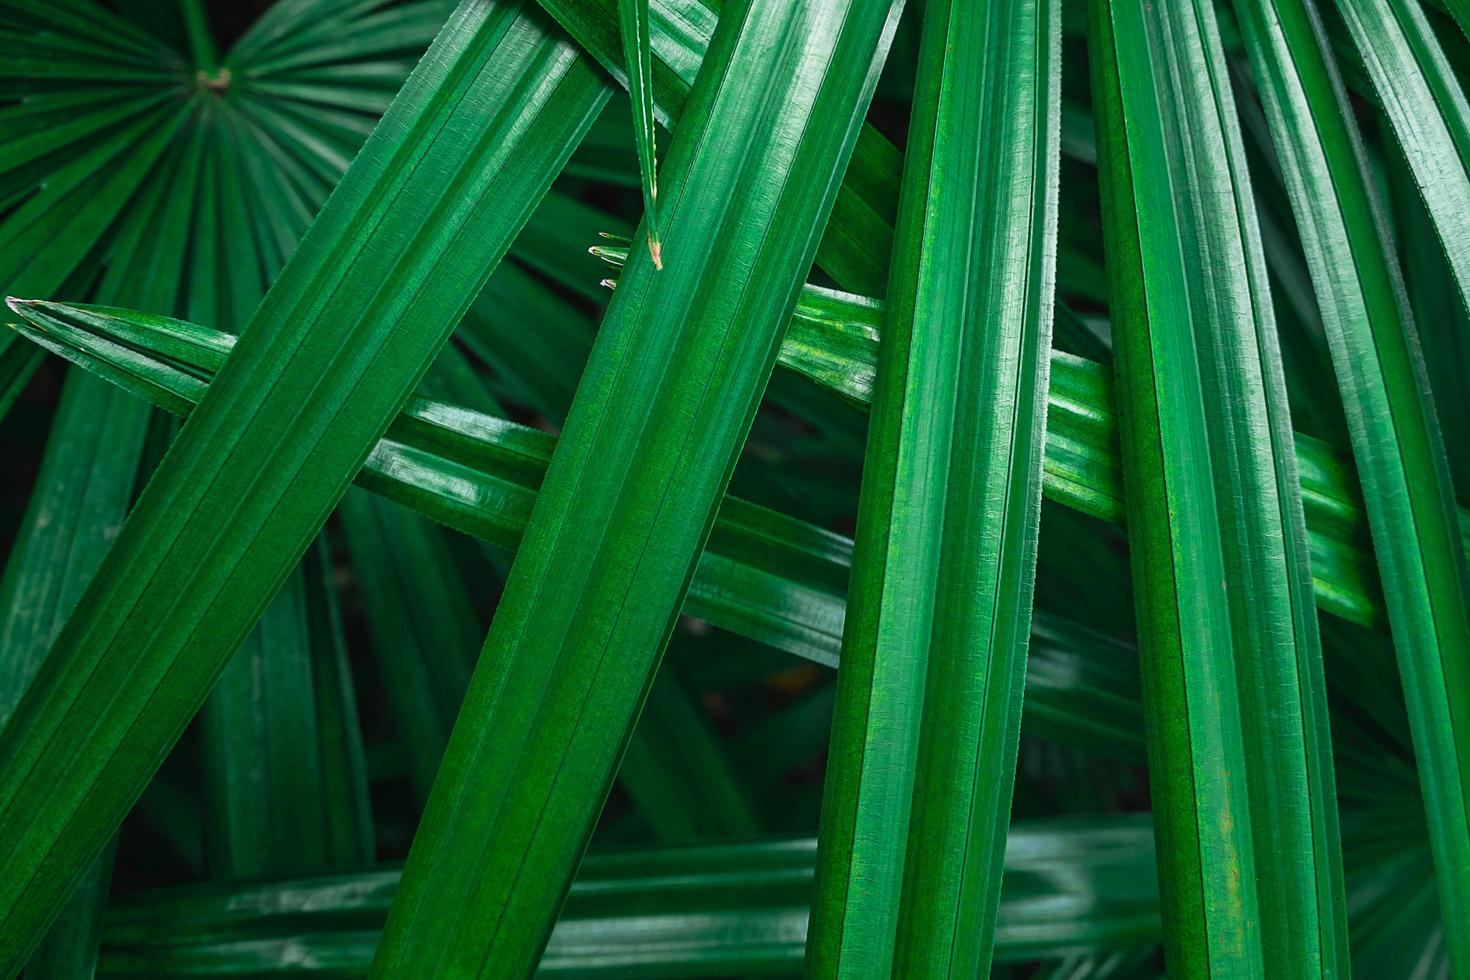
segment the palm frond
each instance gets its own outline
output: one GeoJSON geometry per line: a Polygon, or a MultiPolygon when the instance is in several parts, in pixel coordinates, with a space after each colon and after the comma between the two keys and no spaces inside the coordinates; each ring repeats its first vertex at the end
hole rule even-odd
{"type": "Polygon", "coordinates": [[[839,977],[875,967],[903,974],[979,974],[988,970],[1020,717],[1041,491],[1055,253],[1060,91],[1058,4],[1043,2],[982,10],[966,3],[931,5],[926,12],[915,107],[863,481],[854,564],[825,795],[808,972],[839,977]],[[952,63],[955,49],[977,57],[952,63]]]}
{"type": "Polygon", "coordinates": [[[659,274],[638,252],[605,319],[550,465],[407,866],[404,888],[386,928],[376,970],[463,970],[489,956],[509,971],[528,971],[536,962],[652,676],[775,358],[780,330],[790,313],[874,84],[896,9],[885,3],[823,4],[808,17],[783,4],[759,1],[729,10],[711,46],[711,70],[701,73],[664,166],[666,268],[659,274]],[[478,791],[505,778],[523,790],[511,798],[478,791]],[[716,279],[703,274],[712,254],[737,274],[716,279]],[[722,150],[726,143],[747,148],[737,159],[722,150]],[[613,410],[630,424],[605,424],[613,410]],[[492,851],[471,842],[498,839],[492,851]],[[481,857],[463,861],[468,847],[481,857]]]}
{"type": "Polygon", "coordinates": [[[254,317],[215,387],[171,449],[2,737],[5,766],[0,860],[8,887],[0,898],[0,963],[20,965],[71,884],[101,847],[268,601],[314,535],[358,466],[604,102],[608,90],[566,41],[548,32],[538,14],[469,2],[451,19],[254,317]],[[159,555],[224,554],[234,549],[229,576],[214,574],[194,562],[158,564],[159,555]],[[484,105],[498,106],[498,127],[455,126],[455,113],[477,114],[484,105]],[[292,425],[311,403],[334,407],[330,427],[292,425]],[[443,198],[442,174],[452,174],[470,201],[496,201],[494,209],[443,198]],[[439,133],[431,146],[400,142],[405,133],[439,133]],[[340,458],[340,479],[323,481],[317,467],[340,458]],[[399,280],[419,283],[415,291],[381,288],[399,280]],[[262,450],[281,462],[259,471],[262,450]],[[123,764],[103,765],[112,744],[123,764]],[[421,236],[424,214],[440,215],[421,236]],[[343,370],[321,371],[337,355],[343,370]]]}
{"type": "Polygon", "coordinates": [[[976,975],[1149,980],[1162,974],[1446,977],[1470,963],[1462,921],[1470,914],[1470,605],[1467,408],[1470,7],[1462,0],[1015,0],[648,0],[0,0],[0,287],[16,320],[0,346],[0,976],[484,974],[532,976],[976,975]]]}

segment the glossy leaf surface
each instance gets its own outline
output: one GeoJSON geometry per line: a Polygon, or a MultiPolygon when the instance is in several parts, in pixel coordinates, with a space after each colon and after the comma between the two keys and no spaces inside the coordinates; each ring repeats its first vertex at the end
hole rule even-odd
{"type": "Polygon", "coordinates": [[[1344,970],[1347,939],[1325,688],[1285,388],[1261,242],[1222,50],[1210,5],[1182,4],[1151,16],[1132,2],[1096,3],[1091,36],[1100,122],[1101,172],[1119,380],[1150,764],[1171,969],[1188,973],[1325,976],[1344,970]]]}
{"type": "Polygon", "coordinates": [[[277,281],[211,393],[175,443],[1,739],[3,803],[0,830],[0,965],[19,964],[70,886],[106,840],[307,544],[528,213],[607,97],[607,90],[564,39],[522,6],[467,0],[447,27],[277,281]],[[492,121],[471,127],[452,123],[489,107],[492,121]],[[331,417],[301,410],[314,404],[334,406],[331,417]],[[400,276],[418,289],[385,289],[400,276]],[[430,146],[405,134],[438,133],[430,146]],[[179,563],[159,563],[169,553],[186,557],[179,563]]]}
{"type": "Polygon", "coordinates": [[[927,9],[892,275],[870,427],[826,788],[808,973],[842,977],[889,964],[896,975],[971,976],[988,971],[1021,710],[1041,490],[1055,257],[1060,93],[1059,6],[1046,2],[1011,5],[931,4],[927,9]]]}
{"type": "Polygon", "coordinates": [[[407,866],[374,970],[384,975],[407,969],[465,971],[490,959],[507,972],[526,972],[540,954],[684,595],[738,451],[764,387],[872,89],[898,8],[881,2],[823,3],[806,8],[759,0],[727,10],[664,166],[667,265],[661,273],[639,252],[607,314],[550,465],[407,866]]]}

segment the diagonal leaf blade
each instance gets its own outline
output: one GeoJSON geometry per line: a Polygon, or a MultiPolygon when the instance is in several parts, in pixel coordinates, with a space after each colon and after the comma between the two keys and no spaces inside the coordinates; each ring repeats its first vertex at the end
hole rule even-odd
{"type": "Polygon", "coordinates": [[[211,392],[174,445],[0,740],[0,869],[0,973],[16,969],[87,862],[97,853],[309,541],[609,94],[593,70],[538,12],[519,3],[465,0],[417,70],[269,294],[211,392]]]}
{"type": "Polygon", "coordinates": [[[1419,3],[1402,0],[1337,0],[1336,6],[1352,38],[1415,179],[1466,310],[1470,310],[1470,104],[1419,3]]]}
{"type": "Polygon", "coordinates": [[[546,476],[405,872],[375,965],[378,976],[408,971],[478,972],[487,961],[509,974],[528,973],[540,955],[678,611],[763,390],[874,87],[900,5],[882,0],[823,0],[813,5],[757,0],[726,8],[664,167],[667,267],[659,274],[640,250],[611,304],[546,476]]]}
{"type": "MultiPolygon", "coordinates": [[[[684,611],[712,624],[827,666],[838,665],[852,542],[846,538],[732,496],[726,496],[691,586],[684,611]]],[[[398,418],[357,477],[357,484],[459,531],[505,548],[518,547],[555,442],[549,435],[448,404],[415,399],[398,418]]],[[[18,305],[28,335],[160,406],[187,413],[202,395],[207,378],[227,354],[235,338],[182,321],[113,309],[31,303],[18,305]],[[137,344],[137,349],[103,341],[109,335],[137,344]]],[[[429,663],[429,650],[457,647],[468,633],[470,612],[464,599],[449,599],[454,587],[438,576],[373,575],[365,576],[363,587],[384,601],[372,600],[368,626],[378,641],[405,655],[382,662],[396,717],[412,723],[413,757],[422,763],[419,779],[436,769],[463,683],[441,681],[461,670],[441,653],[429,663]],[[431,608],[430,594],[437,596],[448,616],[421,622],[420,607],[431,608]],[[407,607],[390,602],[388,593],[415,596],[407,607]]],[[[1028,679],[1027,711],[1054,735],[1079,739],[1097,748],[1099,735],[1124,758],[1137,758],[1141,746],[1136,673],[1129,650],[1104,637],[1054,619],[1035,627],[1028,679]]],[[[394,519],[381,535],[358,517],[364,509],[351,490],[339,508],[355,549],[373,567],[411,568],[436,551],[429,539],[394,519]]]]}
{"type": "Polygon", "coordinates": [[[1101,174],[1119,382],[1151,776],[1170,967],[1173,971],[1304,976],[1336,975],[1347,969],[1346,916],[1321,652],[1311,588],[1304,514],[1264,255],[1224,58],[1211,4],[1187,3],[1147,12],[1138,3],[1114,1],[1094,6],[1095,93],[1099,94],[1101,174]]]}

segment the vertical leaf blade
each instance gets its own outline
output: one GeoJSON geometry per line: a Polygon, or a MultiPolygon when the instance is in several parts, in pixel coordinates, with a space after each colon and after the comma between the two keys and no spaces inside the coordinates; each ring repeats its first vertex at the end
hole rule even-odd
{"type": "Polygon", "coordinates": [[[873,969],[903,975],[979,976],[989,968],[1020,721],[1041,490],[1055,261],[1060,111],[1060,5],[1046,1],[1013,4],[936,3],[928,5],[869,438],[823,814],[808,973],[838,977],[873,969]]]}
{"type": "Polygon", "coordinates": [[[1151,776],[1171,970],[1321,977],[1347,970],[1346,920],[1323,670],[1310,575],[1304,514],[1264,255],[1225,60],[1211,5],[1190,2],[1147,11],[1133,0],[1096,3],[1094,19],[1106,229],[1124,432],[1125,472],[1138,610],[1151,776]]]}
{"type": "Polygon", "coordinates": [[[620,29],[627,66],[628,88],[633,112],[634,130],[644,203],[644,225],[651,257],[656,268],[662,269],[661,249],[657,217],[657,161],[653,95],[649,0],[618,0],[620,29]]]}
{"type": "MultiPolygon", "coordinates": [[[[1312,0],[1237,0],[1238,11],[1315,288],[1343,402],[1398,660],[1424,799],[1442,913],[1446,923],[1470,921],[1470,588],[1447,464],[1411,314],[1391,248],[1366,155],[1320,16],[1312,0]]],[[[1452,926],[1445,934],[1455,972],[1470,971],[1470,935],[1452,926]]]]}

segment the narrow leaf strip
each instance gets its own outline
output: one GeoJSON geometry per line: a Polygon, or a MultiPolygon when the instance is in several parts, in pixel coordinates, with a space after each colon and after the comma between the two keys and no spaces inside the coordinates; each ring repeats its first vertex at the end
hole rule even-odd
{"type": "Polygon", "coordinates": [[[377,974],[478,972],[487,961],[509,976],[529,973],[540,956],[676,617],[767,380],[867,107],[901,5],[885,0],[824,0],[796,5],[776,0],[727,5],[665,165],[664,210],[668,261],[662,274],[639,251],[608,310],[519,551],[407,865],[374,967],[377,974]]]}
{"type": "Polygon", "coordinates": [[[657,217],[657,164],[655,124],[653,103],[649,0],[618,0],[620,29],[627,67],[628,87],[633,114],[634,130],[645,210],[644,223],[650,254],[656,269],[663,269],[657,217]]]}
{"type": "Polygon", "coordinates": [[[415,72],[259,309],[236,350],[162,464],[0,740],[0,974],[17,969],[89,861],[101,848],[323,521],[608,95],[605,83],[538,11],[521,3],[465,0],[415,72]]]}
{"type": "Polygon", "coordinates": [[[1338,0],[1337,7],[1356,45],[1370,80],[1413,174],[1466,309],[1470,311],[1470,103],[1419,2],[1412,0],[1338,0]]]}
{"type": "Polygon", "coordinates": [[[1019,732],[1041,490],[1056,240],[1060,89],[1060,11],[1057,2],[978,4],[957,0],[927,6],[883,343],[880,349],[825,793],[807,970],[810,975],[976,976],[988,973],[1019,732]]]}
{"type": "MultiPolygon", "coordinates": [[[[963,338],[945,365],[958,387],[939,534],[943,545],[929,637],[928,668],[894,974],[966,977],[988,974],[995,940],[1027,664],[1046,438],[1056,269],[1061,102],[1061,3],[1053,0],[982,4],[953,0],[947,26],[927,25],[925,43],[948,54],[932,121],[926,103],[922,134],[931,147],[907,146],[914,178],[906,179],[891,294],[904,313],[886,322],[912,321],[911,363],[922,353],[929,318],[962,322],[963,338]],[[952,198],[944,194],[952,174],[966,177],[952,198]]],[[[924,413],[929,391],[915,385],[915,413],[924,413]]],[[[919,84],[923,85],[932,60],[921,64],[919,84]]]]}
{"type": "MultiPolygon", "coordinates": [[[[1302,778],[1254,810],[1253,727],[1270,721],[1241,690],[1264,671],[1272,643],[1289,655],[1281,679],[1294,691],[1297,659],[1320,658],[1309,605],[1299,606],[1306,552],[1295,483],[1279,480],[1276,444],[1286,429],[1280,371],[1257,231],[1241,210],[1252,206],[1236,132],[1227,133],[1233,109],[1210,8],[1201,13],[1193,2],[1150,8],[1135,0],[1093,0],[1090,40],[1119,395],[1123,410],[1123,443],[1153,809],[1158,845],[1169,970],[1190,977],[1267,975],[1267,960],[1286,976],[1321,975],[1314,901],[1304,910],[1297,864],[1273,868],[1264,857],[1270,840],[1264,807],[1311,813],[1302,778]],[[1278,893],[1290,894],[1298,908],[1277,908],[1278,893]],[[1310,934],[1290,918],[1306,912],[1310,934]]],[[[1289,729],[1265,763],[1298,775],[1302,732],[1289,729]]],[[[1287,825],[1288,845],[1300,847],[1300,827],[1287,825]]],[[[1287,726],[1304,714],[1292,699],[1287,726]]]]}
{"type": "Polygon", "coordinates": [[[1452,924],[1470,921],[1470,587],[1448,468],[1411,315],[1351,106],[1331,56],[1331,43],[1310,0],[1236,0],[1240,18],[1321,310],[1346,415],[1400,671],[1423,794],[1447,944],[1454,973],[1470,973],[1470,933],[1452,924]]]}
{"type": "Polygon", "coordinates": [[[0,334],[0,420],[4,417],[24,389],[43,359],[43,352],[34,345],[21,343],[19,337],[13,333],[0,334]]]}
{"type": "Polygon", "coordinates": [[[210,876],[224,880],[251,880],[322,871],[371,861],[372,851],[362,845],[370,839],[371,825],[358,826],[366,790],[360,769],[361,746],[350,688],[341,683],[340,647],[331,627],[313,628],[334,615],[329,609],[312,608],[331,599],[325,589],[309,587],[305,562],[287,581],[243,645],[230,660],[199,717],[210,876]],[[337,728],[331,724],[333,716],[344,719],[337,728]]]}
{"type": "MultiPolygon", "coordinates": [[[[1125,520],[1113,377],[1108,367],[1053,348],[1044,487],[1045,497],[1088,515],[1120,523],[1125,520]]],[[[1372,552],[1367,546],[1367,522],[1351,461],[1325,443],[1301,433],[1293,433],[1306,515],[1317,604],[1325,611],[1363,625],[1374,625],[1384,618],[1372,552]]],[[[870,298],[807,285],[783,342],[779,363],[863,407],[871,400],[884,307],[870,298]]],[[[596,248],[597,254],[616,265],[626,260],[627,248],[596,248]]],[[[1462,526],[1470,529],[1470,515],[1461,509],[1462,526]]]]}
{"type": "Polygon", "coordinates": [[[1108,118],[1106,169],[1116,204],[1131,197],[1136,220],[1118,209],[1109,213],[1109,245],[1116,248],[1114,323],[1120,343],[1119,385],[1142,421],[1124,443],[1140,454],[1127,471],[1140,611],[1140,646],[1164,889],[1181,921],[1198,899],[1188,894],[1197,873],[1203,922],[1175,921],[1169,929],[1175,969],[1202,956],[1216,974],[1230,974],[1230,963],[1249,962],[1259,942],[1266,976],[1334,977],[1348,970],[1346,916],[1325,685],[1286,389],[1263,249],[1225,58],[1211,4],[1190,0],[1138,17],[1131,2],[1111,4],[1122,126],[1108,118]],[[1175,461],[1213,475],[1214,495],[1177,506],[1175,461]],[[1226,632],[1209,632],[1218,599],[1225,598],[1226,632]],[[1218,831],[1232,822],[1243,829],[1248,815],[1250,829],[1236,841],[1218,831]],[[1212,565],[1217,534],[1222,566],[1212,565]]]}
{"type": "Polygon", "coordinates": [[[372,648],[386,691],[388,706],[408,758],[409,777],[420,803],[427,799],[473,667],[473,657],[484,635],[469,597],[452,564],[442,529],[389,501],[355,488],[349,490],[338,507],[363,595],[372,648]]]}
{"type": "MultiPolygon", "coordinates": [[[[902,157],[892,143],[868,123],[863,125],[817,255],[817,262],[846,288],[880,295],[886,285],[902,157]]],[[[648,86],[653,114],[674,131],[682,119],[692,85],[709,48],[720,5],[712,0],[651,0],[651,80],[648,86]]],[[[619,42],[619,7],[629,0],[541,0],[542,4],[597,61],[633,93],[637,83],[628,73],[629,62],[619,42]]]]}
{"type": "MultiPolygon", "coordinates": [[[[38,344],[168,410],[187,416],[236,338],[196,324],[114,308],[14,301],[21,332],[38,344]]],[[[553,439],[458,406],[444,405],[426,413],[410,407],[408,415],[433,422],[429,429],[406,425],[405,415],[369,458],[358,482],[469,534],[502,543],[518,541],[530,508],[506,498],[503,480],[530,478],[497,469],[502,457],[475,453],[469,464],[436,460],[437,450],[422,440],[445,425],[470,444],[526,435],[537,448],[536,487],[553,439]],[[510,524],[491,513],[517,515],[510,524]]],[[[1082,513],[1112,521],[1125,519],[1114,387],[1109,368],[1053,349],[1043,490],[1045,497],[1082,513]]],[[[1365,626],[1382,621],[1383,609],[1360,489],[1351,459],[1318,440],[1296,432],[1294,438],[1307,520],[1316,601],[1321,610],[1365,626]]],[[[779,362],[866,406],[872,391],[881,304],[835,293],[807,286],[784,340],[779,362]]],[[[828,601],[787,602],[779,620],[761,615],[767,626],[786,625],[778,634],[749,634],[780,648],[828,663],[835,663],[842,625],[820,611],[828,601]]],[[[728,616],[765,601],[747,588],[733,591],[701,573],[691,588],[692,614],[743,632],[728,616]]],[[[761,568],[782,575],[788,566],[755,548],[749,551],[761,568]]],[[[1470,551],[1470,512],[1460,510],[1462,547],[1470,551]]],[[[740,508],[728,503],[720,519],[740,526],[740,508]]],[[[780,518],[781,535],[803,524],[780,518]]],[[[722,553],[723,534],[711,538],[711,552],[722,553]]],[[[835,537],[810,527],[817,540],[835,537]]],[[[769,527],[758,532],[763,539],[779,532],[769,527]]],[[[748,513],[775,516],[761,507],[748,513]]],[[[845,575],[834,586],[842,592],[845,575]]]]}
{"type": "MultiPolygon", "coordinates": [[[[850,539],[737,498],[726,496],[683,607],[691,616],[830,667],[838,665],[852,548],[850,539]]],[[[551,435],[453,405],[415,398],[370,455],[356,483],[454,529],[510,550],[518,547],[555,444],[551,435]]],[[[186,414],[203,394],[205,381],[235,338],[181,321],[110,309],[19,303],[26,335],[156,404],[186,414]],[[159,360],[170,351],[182,354],[192,374],[159,360]],[[139,341],[145,353],[101,339],[109,334],[139,341]],[[96,334],[69,325],[86,324],[96,334]]],[[[1028,683],[1027,712],[1050,717],[1048,732],[1132,759],[1142,754],[1136,674],[1130,651],[1116,642],[1057,620],[1034,626],[1028,683]]],[[[456,614],[454,624],[417,616],[423,601],[375,602],[373,595],[450,589],[444,579],[364,577],[369,601],[369,627],[376,641],[405,652],[405,657],[379,661],[390,686],[390,711],[410,726],[411,752],[433,775],[454,714],[434,692],[450,692],[456,706],[463,690],[435,679],[459,673],[443,649],[464,634],[467,611],[456,614]]],[[[368,567],[403,567],[436,550],[412,539],[401,522],[383,530],[398,546],[385,552],[368,523],[353,520],[360,507],[350,490],[339,507],[354,550],[368,567]]],[[[458,599],[447,607],[464,609],[458,599]]]]}

